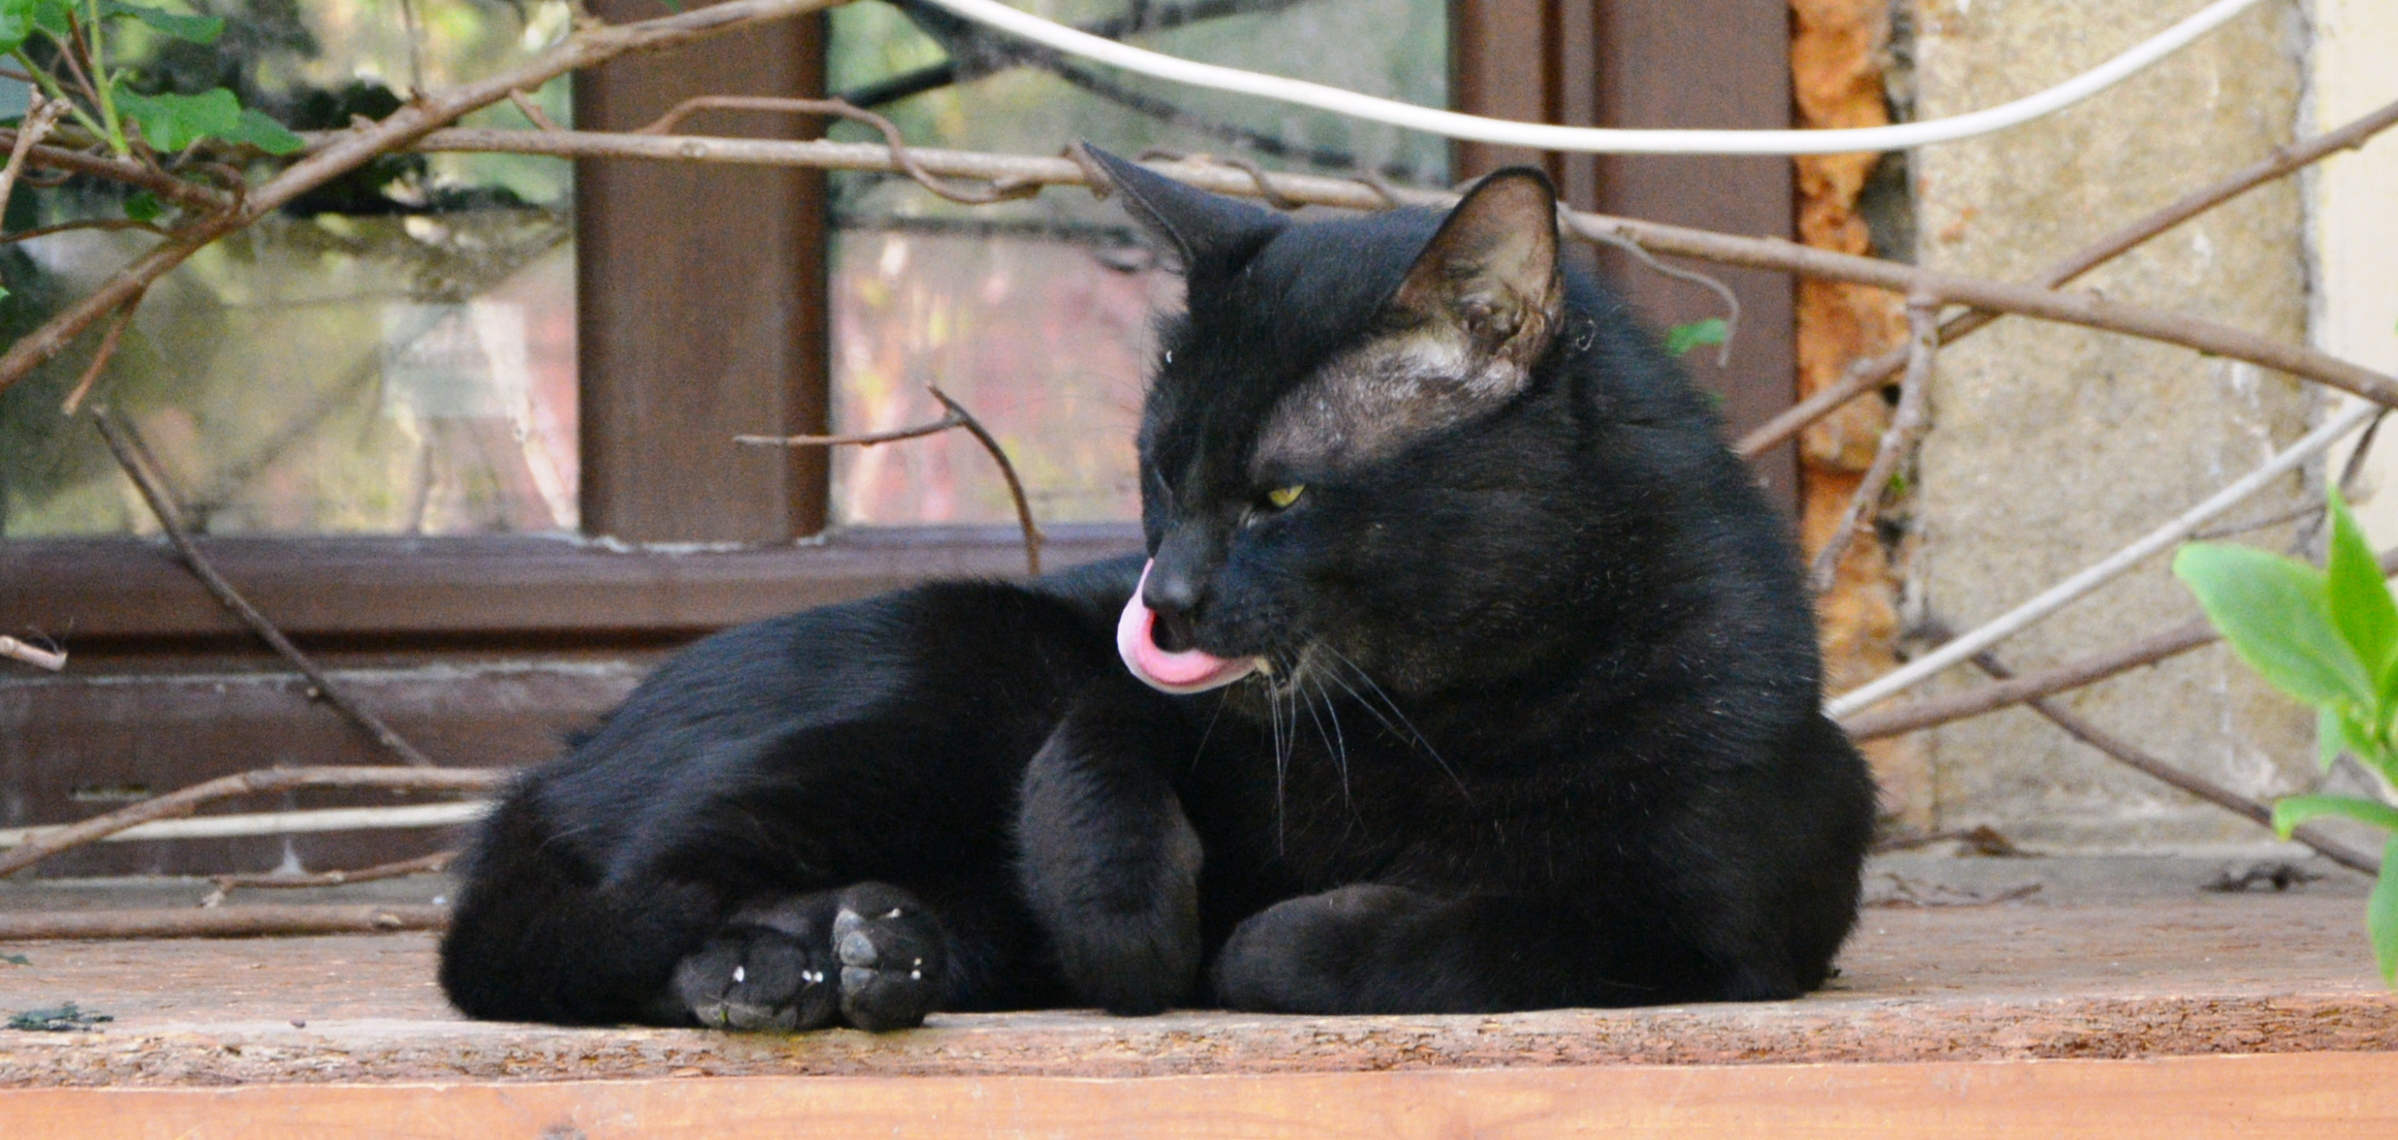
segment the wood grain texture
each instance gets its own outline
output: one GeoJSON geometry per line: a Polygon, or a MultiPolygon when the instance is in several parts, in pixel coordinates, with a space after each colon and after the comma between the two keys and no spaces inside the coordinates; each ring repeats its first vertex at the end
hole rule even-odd
{"type": "Polygon", "coordinates": [[[2179,1058],[2161,1060],[1442,1071],[1088,1080],[1049,1078],[728,1078],[532,1084],[254,1086],[224,1089],[40,1089],[0,1091],[0,1113],[13,1137],[121,1138],[514,1137],[666,1140],[754,1135],[892,1136],[917,1138],[1160,1137],[1266,1140],[1283,1137],[1425,1138],[1770,1136],[1787,1139],[1906,1136],[1914,1140],[2210,1140],[2215,1137],[2287,1135],[2326,1140],[2398,1135],[2398,1103],[2378,1093],[2398,1078],[2398,1053],[2179,1058]]]}

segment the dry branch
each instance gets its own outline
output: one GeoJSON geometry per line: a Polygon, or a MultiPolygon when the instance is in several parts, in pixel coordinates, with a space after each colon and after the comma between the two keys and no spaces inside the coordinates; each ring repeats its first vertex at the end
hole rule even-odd
{"type": "MultiPolygon", "coordinates": [[[[148,191],[162,200],[205,213],[226,209],[233,201],[230,197],[136,160],[117,158],[49,145],[35,145],[29,153],[27,165],[114,181],[148,191]]],[[[13,147],[15,131],[0,129],[0,139],[7,139],[13,147]]]]}
{"type": "MultiPolygon", "coordinates": [[[[1837,721],[1853,739],[1860,742],[1903,734],[2021,704],[2031,699],[2081,688],[2143,666],[2157,663],[2220,640],[2221,636],[2206,619],[2200,618],[2117,647],[2090,654],[2060,665],[1942,697],[1921,699],[1878,712],[1861,712],[1837,721]]],[[[2380,553],[2378,561],[2385,576],[2398,573],[2398,547],[2380,553]]]]}
{"type": "Polygon", "coordinates": [[[1041,573],[1040,550],[1045,541],[1034,520],[1026,492],[1010,459],[1002,446],[972,414],[937,387],[930,387],[930,391],[953,415],[961,419],[963,427],[972,434],[1000,468],[1018,515],[1030,575],[1037,576],[1041,573]]]}
{"type": "Polygon", "coordinates": [[[12,659],[53,672],[62,671],[68,659],[65,653],[32,645],[13,637],[0,634],[0,657],[12,659]]]}
{"type": "Polygon", "coordinates": [[[0,941],[216,937],[227,938],[446,930],[450,916],[448,907],[423,905],[269,905],[212,908],[76,911],[0,914],[0,941]]]}
{"type": "Polygon", "coordinates": [[[0,167],[0,217],[4,217],[7,205],[30,152],[49,132],[71,106],[65,102],[45,99],[40,92],[28,87],[29,106],[11,143],[9,156],[4,167],[0,167]]]}
{"type": "Polygon", "coordinates": [[[1033,518],[1027,494],[1011,460],[1003,447],[967,409],[934,385],[927,388],[948,412],[941,420],[890,431],[844,435],[796,435],[790,436],[736,435],[735,442],[755,446],[871,446],[921,438],[960,428],[967,430],[995,461],[1006,483],[1020,524],[1029,573],[1037,577],[1041,572],[1039,549],[1046,543],[1033,518]]]}
{"type": "Polygon", "coordinates": [[[916,184],[944,200],[966,205],[985,205],[1038,194],[1039,185],[995,184],[985,187],[957,187],[943,182],[916,164],[900,130],[890,119],[839,99],[814,99],[754,96],[700,96],[683,101],[655,121],[633,132],[637,134],[663,135],[691,115],[705,110],[744,110],[835,117],[871,126],[884,136],[892,161],[916,184]]]}
{"type": "MultiPolygon", "coordinates": [[[[2167,763],[2108,732],[2048,697],[2034,697],[2027,702],[2033,709],[2073,737],[2124,764],[2169,785],[2271,828],[2273,811],[2264,804],[2167,763]]],[[[2303,825],[2293,831],[2291,837],[2341,865],[2372,875],[2378,875],[2381,861],[2324,835],[2315,825],[2303,825]]],[[[2001,682],[2014,675],[1989,651],[1973,655],[1974,664],[2001,682]]]]}
{"type": "Polygon", "coordinates": [[[838,0],[729,0],[708,7],[624,25],[586,25],[536,59],[498,75],[435,94],[419,96],[378,123],[335,133],[289,168],[246,192],[238,203],[189,224],[169,240],[128,264],[93,291],[0,354],[0,391],[25,377],[91,326],[200,249],[384,153],[403,149],[464,114],[503,100],[513,91],[535,89],[552,78],[630,53],[659,50],[770,21],[791,18],[830,6],[838,0]]]}
{"type": "Polygon", "coordinates": [[[1910,458],[1926,427],[1925,403],[1940,339],[1938,330],[1939,308],[1929,297],[1918,297],[1909,303],[1909,363],[1895,412],[1878,445],[1877,452],[1836,527],[1815,560],[1810,573],[1810,587],[1819,594],[1831,588],[1840,561],[1853,542],[1858,530],[1871,522],[1892,479],[1910,458]]]}
{"type": "Polygon", "coordinates": [[[181,511],[158,475],[145,463],[129,426],[118,422],[110,410],[96,406],[93,420],[114,457],[135,485],[177,551],[184,565],[218,601],[309,680],[308,696],[324,700],[365,731],[377,743],[410,765],[429,768],[434,763],[323,671],[228,582],[201,553],[185,528],[181,511]]]}
{"type": "MultiPolygon", "coordinates": [[[[2261,186],[2284,177],[2340,151],[2357,148],[2377,134],[2398,125],[2398,101],[2307,142],[2279,149],[2264,160],[2231,174],[2109,234],[2050,267],[2038,281],[2042,287],[2054,289],[2198,215],[2261,186]]],[[[1908,354],[1904,348],[1855,362],[1841,381],[1819,392],[1745,435],[1734,448],[1743,458],[1752,458],[1790,438],[1862,393],[1880,386],[1906,364],[1908,354]]],[[[1977,310],[1949,320],[1941,328],[1941,345],[1951,344],[1999,319],[1996,312],[1977,310]]]]}
{"type": "Polygon", "coordinates": [[[123,333],[130,323],[144,294],[138,292],[116,311],[92,359],[77,383],[60,406],[62,414],[71,417],[77,413],[115,353],[123,333]]]}
{"type": "Polygon", "coordinates": [[[121,809],[33,836],[0,857],[0,878],[55,854],[94,842],[143,823],[188,816],[203,804],[227,798],[310,787],[368,787],[427,792],[486,792],[502,786],[509,774],[499,769],[366,767],[327,767],[258,770],[213,779],[130,805],[121,809]]]}
{"type": "Polygon", "coordinates": [[[221,904],[231,891],[241,888],[280,889],[301,889],[331,887],[445,871],[460,853],[450,850],[409,859],[378,864],[354,870],[341,870],[296,874],[265,873],[261,874],[228,874],[212,876],[215,889],[201,902],[203,908],[213,908],[221,904]]]}
{"type": "MultiPolygon", "coordinates": [[[[2342,389],[2384,406],[2398,406],[2398,380],[2323,352],[2193,317],[2127,304],[2097,296],[1940,273],[1894,262],[1809,248],[1783,239],[1751,238],[1598,214],[1568,212],[1563,215],[1574,235],[1590,241],[1630,240],[1652,253],[1863,284],[1972,307],[2135,336],[2242,361],[2342,389]]],[[[567,158],[616,158],[905,173],[884,145],[604,133],[477,129],[430,132],[411,143],[418,150],[538,154],[567,158]]],[[[1084,169],[1069,159],[911,148],[915,165],[934,175],[1006,184],[1089,185],[1084,169]]],[[[1386,209],[1391,196],[1409,205],[1440,206],[1456,202],[1456,193],[1379,187],[1357,179],[1282,173],[1265,180],[1276,193],[1293,201],[1361,210],[1386,209]]],[[[1221,163],[1184,162],[1152,165],[1159,173],[1215,193],[1260,197],[1259,179],[1221,163]]],[[[0,384],[10,379],[5,358],[0,359],[0,384]]]]}

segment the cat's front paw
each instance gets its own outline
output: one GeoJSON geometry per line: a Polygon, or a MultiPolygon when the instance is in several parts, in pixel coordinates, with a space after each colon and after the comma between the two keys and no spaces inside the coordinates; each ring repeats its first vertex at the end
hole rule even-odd
{"type": "Polygon", "coordinates": [[[702,948],[685,957],[674,970],[673,989],[678,1000],[704,1027],[759,1031],[790,1031],[816,1029],[832,1023],[840,1009],[839,967],[829,947],[820,940],[804,941],[790,932],[760,925],[730,925],[702,948]]]}
{"type": "Polygon", "coordinates": [[[1216,999],[1228,1008],[1261,1012],[1312,1013],[1362,1012],[1361,1003],[1370,1004],[1371,970],[1381,932],[1392,920],[1410,911],[1415,895],[1401,888],[1364,884],[1287,900],[1249,917],[1236,928],[1216,959],[1211,980],[1216,999]]]}
{"type": "Polygon", "coordinates": [[[930,912],[903,891],[879,884],[863,884],[844,891],[832,927],[832,944],[839,961],[840,1009],[845,1021],[857,1028],[877,1032],[916,1027],[935,1008],[946,972],[945,945],[939,925],[930,912]]]}
{"type": "Polygon", "coordinates": [[[869,883],[743,909],[711,940],[679,962],[672,980],[673,998],[703,1026],[733,1030],[806,1031],[842,1022],[877,1033],[919,1025],[938,1003],[946,974],[945,940],[936,917],[905,891],[883,884],[869,883]]]}

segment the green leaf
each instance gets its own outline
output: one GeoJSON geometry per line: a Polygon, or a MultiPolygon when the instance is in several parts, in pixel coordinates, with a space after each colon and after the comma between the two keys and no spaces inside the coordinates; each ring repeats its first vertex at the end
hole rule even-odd
{"type": "Polygon", "coordinates": [[[2398,837],[2394,837],[2385,847],[2382,870],[2366,909],[2367,930],[2386,986],[2398,986],[2398,837]]]}
{"type": "Polygon", "coordinates": [[[128,196],[124,205],[125,214],[129,219],[139,222],[153,222],[164,213],[164,206],[154,195],[147,191],[136,191],[128,196]]]}
{"type": "Polygon", "coordinates": [[[33,22],[35,27],[63,40],[72,33],[72,21],[76,11],[73,0],[35,0],[33,22]]]}
{"type": "Polygon", "coordinates": [[[28,957],[18,954],[0,954],[0,962],[5,962],[11,965],[20,966],[31,966],[32,962],[28,957]]]}
{"type": "Polygon", "coordinates": [[[214,43],[224,30],[224,20],[216,17],[187,16],[155,8],[132,5],[116,0],[103,0],[100,9],[103,18],[117,17],[134,19],[169,37],[202,45],[214,43]]]}
{"type": "Polygon", "coordinates": [[[227,141],[252,145],[269,154],[282,155],[294,153],[304,148],[305,140],[268,116],[253,109],[244,108],[240,113],[235,129],[221,136],[227,141]]]}
{"type": "Polygon", "coordinates": [[[1728,336],[1727,322],[1720,318],[1708,318],[1675,326],[1666,334],[1665,349],[1670,356],[1681,357],[1700,345],[1722,345],[1728,336]]]}
{"type": "Polygon", "coordinates": [[[180,151],[205,137],[254,146],[271,154],[290,154],[305,146],[301,138],[262,113],[241,107],[231,90],[220,87],[195,95],[166,94],[151,96],[120,90],[115,98],[122,112],[138,125],[142,135],[152,148],[166,152],[180,151]]]}
{"type": "Polygon", "coordinates": [[[2275,829],[2285,840],[2296,827],[2313,819],[2329,815],[2341,816],[2376,826],[2398,837],[2398,809],[2374,800],[2332,795],[2303,795],[2281,798],[2274,806],[2272,821],[2275,829]]]}
{"type": "Polygon", "coordinates": [[[36,18],[39,0],[0,0],[0,53],[13,52],[19,49],[36,28],[36,18]]]}
{"type": "MultiPolygon", "coordinates": [[[[2378,683],[2398,648],[2398,604],[2394,604],[2373,551],[2335,485],[2327,494],[2332,530],[2326,568],[2327,592],[2333,618],[2344,638],[2378,683]]],[[[2388,697],[2376,684],[2376,695],[2386,702],[2388,697]]]]}
{"type": "Polygon", "coordinates": [[[2185,546],[2174,559],[2173,572],[2195,593],[2208,616],[2241,658],[2274,686],[2315,707],[2343,703],[2366,709],[2376,704],[2370,675],[2331,617],[2324,575],[2303,563],[2251,548],[2211,544],[2185,546]]]}
{"type": "Polygon", "coordinates": [[[151,96],[120,90],[115,97],[120,110],[139,127],[142,137],[153,149],[163,152],[181,151],[203,138],[222,137],[240,128],[241,109],[232,91],[221,87],[196,95],[166,94],[151,96]]]}
{"type": "Polygon", "coordinates": [[[2335,705],[2325,705],[2318,708],[2317,744],[2319,768],[2327,772],[2347,747],[2347,717],[2343,709],[2335,705]]]}

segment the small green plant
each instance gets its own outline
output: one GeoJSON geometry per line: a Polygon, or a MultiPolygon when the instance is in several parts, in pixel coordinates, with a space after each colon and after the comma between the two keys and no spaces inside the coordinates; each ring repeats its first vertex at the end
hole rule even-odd
{"type": "MultiPolygon", "coordinates": [[[[2237,654],[2273,686],[2318,710],[2319,763],[2326,769],[2346,750],[2386,779],[2398,780],[2398,609],[2372,551],[2335,487],[2327,495],[2332,534],[2325,568],[2253,548],[2197,543],[2181,549],[2172,567],[2237,654]]],[[[2316,817],[2338,814],[2390,832],[2380,876],[2367,905],[2366,925],[2386,984],[2398,984],[2398,809],[2378,800],[2328,795],[2301,795],[2278,800],[2272,819],[2281,836],[2316,817]]]]}
{"type": "Polygon", "coordinates": [[[77,123],[121,158],[134,152],[125,124],[132,123],[151,150],[178,153],[204,138],[249,145],[271,154],[289,154],[302,148],[303,140],[266,115],[241,106],[232,91],[220,86],[195,94],[146,94],[129,87],[132,71],[121,64],[123,30],[130,24],[151,35],[200,44],[213,43],[223,31],[224,20],[113,0],[0,0],[0,50],[21,66],[48,98],[67,104],[77,123]]]}
{"type": "Polygon", "coordinates": [[[1727,322],[1722,318],[1712,317],[1674,326],[1668,331],[1665,342],[1666,352],[1675,357],[1680,357],[1702,345],[1719,346],[1725,343],[1729,330],[1727,322]]]}

